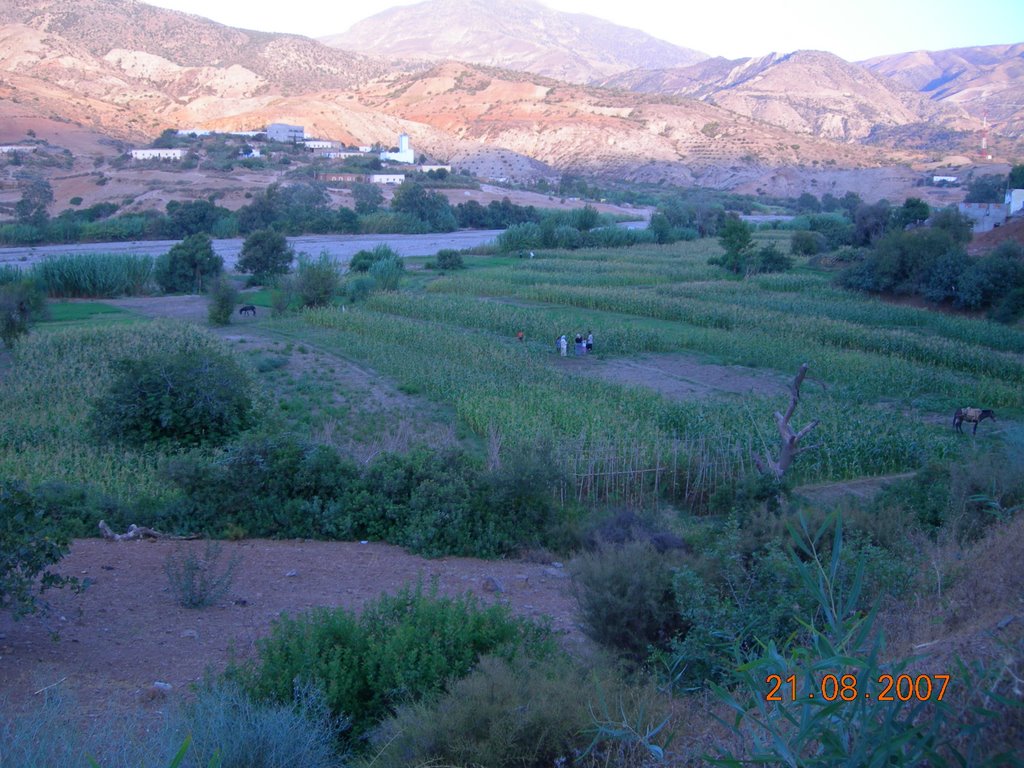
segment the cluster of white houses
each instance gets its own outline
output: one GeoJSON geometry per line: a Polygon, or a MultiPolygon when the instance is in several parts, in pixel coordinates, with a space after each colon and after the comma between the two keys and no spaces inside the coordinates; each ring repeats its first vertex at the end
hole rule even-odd
{"type": "MultiPolygon", "coordinates": [[[[272,123],[263,131],[244,131],[218,132],[205,129],[180,129],[176,131],[177,135],[198,137],[218,134],[248,138],[265,136],[267,140],[284,143],[301,144],[308,150],[325,159],[342,159],[352,157],[365,157],[374,153],[374,148],[370,146],[347,148],[340,142],[305,137],[304,127],[283,123],[272,123]]],[[[327,182],[361,182],[390,185],[401,184],[406,175],[399,173],[339,174],[322,174],[319,178],[327,182]]],[[[399,134],[397,150],[378,151],[377,155],[381,161],[414,165],[416,159],[408,134],[399,134]]],[[[153,148],[130,150],[130,157],[135,160],[154,160],[179,161],[186,155],[186,149],[153,148]]],[[[442,170],[450,171],[452,167],[445,165],[429,165],[416,168],[422,172],[442,170]]],[[[248,157],[260,157],[260,149],[252,148],[248,157]]]]}

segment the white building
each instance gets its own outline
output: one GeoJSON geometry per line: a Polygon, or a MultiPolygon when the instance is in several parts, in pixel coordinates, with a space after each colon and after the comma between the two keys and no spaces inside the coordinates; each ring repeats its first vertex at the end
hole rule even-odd
{"type": "Polygon", "coordinates": [[[339,149],[335,150],[331,150],[320,153],[319,156],[330,159],[335,159],[361,156],[363,153],[356,150],[346,150],[339,149]]]}
{"type": "Polygon", "coordinates": [[[382,151],[379,158],[383,161],[391,161],[410,164],[415,163],[415,156],[410,144],[410,140],[408,135],[403,133],[399,135],[398,152],[382,151]]]}
{"type": "Polygon", "coordinates": [[[304,127],[294,125],[279,123],[267,125],[266,134],[268,140],[286,143],[296,143],[304,141],[304,127]]]}
{"type": "Polygon", "coordinates": [[[0,154],[31,152],[35,152],[37,148],[35,145],[0,145],[0,154]]]}
{"type": "Polygon", "coordinates": [[[212,135],[214,132],[206,129],[190,128],[192,129],[180,129],[176,130],[176,135],[181,136],[192,136],[199,137],[212,135]]]}
{"type": "Polygon", "coordinates": [[[426,173],[432,171],[438,171],[443,170],[450,173],[452,169],[451,165],[441,165],[421,165],[416,168],[421,172],[426,173]]]}
{"type": "Polygon", "coordinates": [[[1008,215],[1012,216],[1021,212],[1024,207],[1024,189],[1010,189],[1006,191],[1005,200],[1005,204],[1008,209],[1008,215]]]}
{"type": "Polygon", "coordinates": [[[310,150],[317,150],[334,149],[337,145],[337,143],[329,140],[314,140],[308,139],[304,141],[305,147],[310,150]]]}
{"type": "Polygon", "coordinates": [[[405,180],[405,174],[373,174],[369,176],[370,183],[386,185],[401,185],[405,180]]]}
{"type": "Polygon", "coordinates": [[[944,183],[947,184],[954,184],[958,182],[958,176],[949,176],[935,175],[932,179],[932,183],[936,185],[944,183]]]}
{"type": "Polygon", "coordinates": [[[131,158],[135,160],[149,160],[153,159],[168,160],[181,160],[184,156],[186,151],[183,149],[173,149],[159,148],[157,149],[134,149],[130,151],[131,158]]]}
{"type": "Polygon", "coordinates": [[[957,206],[960,213],[971,219],[974,233],[981,233],[990,231],[1001,226],[1006,222],[1008,209],[1007,204],[969,203],[961,203],[957,206]]]}

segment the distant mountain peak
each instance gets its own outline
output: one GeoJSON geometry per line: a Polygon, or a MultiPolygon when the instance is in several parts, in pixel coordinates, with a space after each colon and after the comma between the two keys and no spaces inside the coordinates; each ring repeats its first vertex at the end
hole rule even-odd
{"type": "Polygon", "coordinates": [[[532,0],[426,0],[415,5],[392,8],[360,21],[345,32],[320,38],[323,43],[340,48],[382,57],[412,59],[452,59],[528,72],[572,82],[588,83],[634,69],[655,69],[689,65],[708,58],[706,54],[662,41],[638,30],[616,25],[589,15],[558,12],[532,0]]]}

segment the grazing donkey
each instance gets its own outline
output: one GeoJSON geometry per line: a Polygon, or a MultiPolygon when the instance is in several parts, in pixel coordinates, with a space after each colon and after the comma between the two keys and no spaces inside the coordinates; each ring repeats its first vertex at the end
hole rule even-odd
{"type": "Polygon", "coordinates": [[[979,423],[985,419],[990,418],[995,422],[996,418],[993,410],[967,407],[969,408],[959,408],[955,413],[953,423],[954,427],[957,431],[962,433],[962,423],[966,421],[973,424],[973,429],[972,434],[976,434],[979,423]]]}
{"type": "Polygon", "coordinates": [[[256,316],[256,307],[250,304],[242,306],[239,310],[239,315],[250,314],[256,316]]]}

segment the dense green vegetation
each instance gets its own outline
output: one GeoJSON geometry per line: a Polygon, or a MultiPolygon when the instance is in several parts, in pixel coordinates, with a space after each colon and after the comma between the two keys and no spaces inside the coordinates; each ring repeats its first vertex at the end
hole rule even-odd
{"type": "MultiPolygon", "coordinates": [[[[0,382],[0,474],[24,482],[19,503],[63,536],[93,534],[97,520],[212,536],[386,540],[425,555],[513,556],[526,551],[567,561],[585,634],[612,659],[563,657],[546,629],[511,617],[507,609],[410,589],[372,603],[361,613],[326,611],[284,618],[259,646],[259,657],[204,688],[197,705],[243,722],[257,744],[272,713],[309,722],[318,746],[312,765],[329,753],[345,764],[450,764],[640,766],[659,759],[672,744],[673,709],[709,709],[736,727],[717,755],[728,762],[756,757],[771,765],[791,746],[807,765],[853,764],[873,748],[893,764],[926,756],[933,765],[955,764],[954,750],[996,765],[1013,743],[1009,724],[1022,706],[1004,671],[1019,672],[1019,657],[974,668],[946,706],[931,700],[889,710],[847,702],[844,709],[766,703],[764,675],[856,669],[864,679],[905,669],[904,650],[887,651],[873,606],[908,613],[924,602],[935,622],[963,570],[952,557],[1018,525],[1024,490],[1018,421],[1024,407],[1021,327],[887,303],[838,286],[820,254],[793,255],[793,231],[753,231],[722,219],[713,238],[612,248],[537,248],[532,259],[505,252],[493,256],[445,255],[445,270],[408,270],[385,250],[363,253],[344,282],[325,260],[303,260],[276,317],[246,324],[263,345],[249,354],[193,327],[164,323],[104,324],[104,316],[58,310],[59,318],[93,326],[41,323],[14,341],[11,363],[0,382]],[[783,481],[760,475],[752,458],[778,445],[774,413],[788,403],[787,385],[801,362],[811,363],[793,424],[819,423],[783,481]],[[802,500],[804,484],[908,473],[870,501],[847,500],[839,511],[802,500]],[[321,360],[349,361],[382,377],[364,404],[319,365],[321,360]],[[744,259],[769,248],[795,262],[792,271],[774,274],[717,265],[730,248],[744,259]],[[954,434],[948,416],[965,403],[996,408],[1000,419],[973,437],[954,434]],[[365,431],[366,442],[400,427],[406,418],[419,442],[364,451],[338,424],[365,431]],[[558,335],[590,332],[596,340],[591,357],[563,359],[554,348],[558,335]],[[432,441],[424,421],[448,426],[448,442],[432,441]],[[408,411],[382,409],[392,384],[408,411]],[[178,384],[154,397],[154,380],[178,384]],[[751,742],[749,728],[770,736],[751,742]]],[[[855,215],[809,212],[813,246],[833,253],[878,226],[880,209],[855,215]]],[[[886,253],[883,240],[919,231],[877,232],[871,252],[886,253]]],[[[583,212],[577,232],[601,231],[601,223],[583,212]]],[[[276,292],[246,294],[259,306],[276,303],[276,292]]],[[[921,220],[918,205],[898,209],[907,223],[921,220]]],[[[927,238],[954,237],[939,226],[927,238]]]]}

